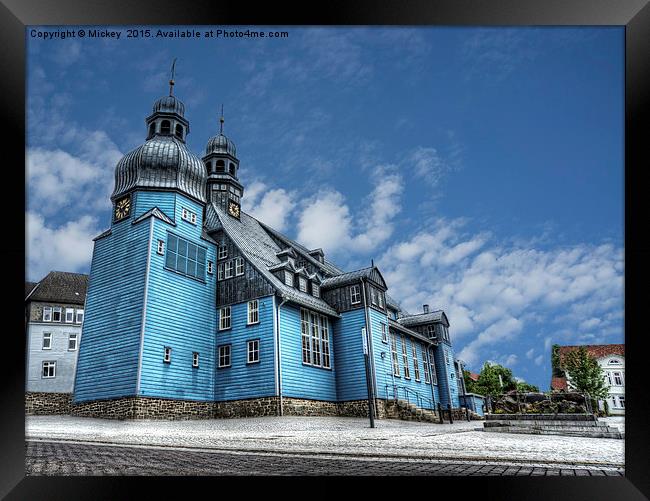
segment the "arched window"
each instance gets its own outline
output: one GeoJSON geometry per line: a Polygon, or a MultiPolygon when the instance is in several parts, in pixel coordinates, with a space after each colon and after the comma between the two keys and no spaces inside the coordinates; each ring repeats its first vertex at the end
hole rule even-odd
{"type": "Polygon", "coordinates": [[[218,160],[216,163],[216,171],[219,172],[225,172],[225,164],[223,160],[218,160]]]}
{"type": "Polygon", "coordinates": [[[235,165],[232,163],[230,163],[229,166],[229,173],[234,176],[235,174],[235,165]]]}
{"type": "Polygon", "coordinates": [[[162,134],[170,134],[171,132],[171,126],[170,121],[166,120],[161,121],[161,125],[160,130],[162,134]]]}
{"type": "Polygon", "coordinates": [[[179,124],[177,124],[175,128],[175,134],[177,138],[183,139],[183,126],[179,124]]]}
{"type": "Polygon", "coordinates": [[[151,123],[149,129],[149,137],[152,137],[155,133],[155,123],[151,123]]]}

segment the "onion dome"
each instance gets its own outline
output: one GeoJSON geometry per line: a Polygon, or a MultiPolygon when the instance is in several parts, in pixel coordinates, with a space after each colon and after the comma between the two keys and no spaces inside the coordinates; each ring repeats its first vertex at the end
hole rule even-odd
{"type": "Polygon", "coordinates": [[[205,202],[207,173],[203,162],[189,150],[183,141],[172,135],[156,135],[123,157],[118,163],[115,170],[115,189],[111,197],[112,200],[136,188],[171,190],[177,190],[201,202],[205,202]]]}
{"type": "Polygon", "coordinates": [[[213,153],[222,154],[228,154],[236,158],[236,147],[233,141],[232,141],[226,136],[222,133],[217,135],[210,138],[206,146],[206,155],[209,155],[213,153]]]}
{"type": "Polygon", "coordinates": [[[153,113],[171,113],[181,115],[179,116],[184,117],[185,107],[183,103],[179,99],[172,95],[164,96],[155,101],[153,107],[153,113]]]}

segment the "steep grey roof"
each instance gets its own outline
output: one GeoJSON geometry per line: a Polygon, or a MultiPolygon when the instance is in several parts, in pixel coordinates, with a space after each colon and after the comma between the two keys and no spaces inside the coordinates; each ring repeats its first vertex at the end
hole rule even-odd
{"type": "Polygon", "coordinates": [[[437,310],[432,312],[412,315],[402,317],[398,319],[399,323],[405,326],[411,326],[424,324],[434,322],[444,322],[449,323],[447,318],[443,310],[437,310]]]}
{"type": "Polygon", "coordinates": [[[423,335],[404,326],[390,318],[388,320],[389,327],[393,328],[398,331],[409,335],[422,341],[426,342],[430,344],[435,344],[434,340],[430,339],[423,335]]]}
{"type": "Polygon", "coordinates": [[[115,188],[111,198],[114,199],[134,188],[171,189],[176,189],[197,200],[205,202],[207,171],[202,161],[186,147],[184,142],[171,135],[156,135],[140,146],[130,152],[119,161],[115,169],[115,188]]]}
{"type": "Polygon", "coordinates": [[[339,316],[336,311],[323,300],[288,286],[269,271],[269,268],[282,263],[276,255],[281,249],[265,230],[259,221],[242,211],[239,220],[228,215],[224,212],[214,203],[210,203],[207,209],[206,222],[218,220],[219,224],[213,227],[207,226],[206,231],[211,232],[221,228],[255,268],[268,280],[284,299],[332,316],[339,316]]]}
{"type": "Polygon", "coordinates": [[[44,278],[39,282],[29,299],[31,301],[43,301],[61,303],[84,304],[88,283],[88,275],[68,272],[52,271],[44,278]]]}
{"type": "Polygon", "coordinates": [[[263,229],[276,238],[281,241],[287,246],[291,246],[296,250],[300,252],[301,256],[318,268],[322,270],[327,275],[337,275],[345,273],[344,271],[332,263],[326,260],[322,263],[309,254],[311,251],[302,245],[295,241],[290,239],[276,230],[261,222],[259,223],[263,229]]]}
{"type": "Polygon", "coordinates": [[[205,152],[206,156],[215,153],[225,153],[231,155],[232,157],[236,157],[236,147],[233,141],[231,140],[222,133],[217,135],[210,138],[207,143],[205,152]]]}
{"type": "Polygon", "coordinates": [[[138,223],[150,217],[155,217],[171,225],[175,226],[175,222],[157,207],[153,207],[153,208],[147,211],[137,218],[134,222],[134,224],[138,223]]]}
{"type": "Polygon", "coordinates": [[[376,267],[372,266],[372,267],[365,268],[351,272],[343,273],[337,275],[323,280],[321,287],[324,289],[341,286],[350,283],[358,282],[362,278],[370,279],[381,284],[385,285],[383,278],[376,267]]]}
{"type": "Polygon", "coordinates": [[[153,106],[152,113],[168,113],[177,114],[184,118],[185,106],[179,99],[172,95],[164,96],[155,101],[153,106]]]}
{"type": "Polygon", "coordinates": [[[34,288],[39,283],[35,282],[25,282],[25,296],[26,298],[29,294],[34,288]]]}

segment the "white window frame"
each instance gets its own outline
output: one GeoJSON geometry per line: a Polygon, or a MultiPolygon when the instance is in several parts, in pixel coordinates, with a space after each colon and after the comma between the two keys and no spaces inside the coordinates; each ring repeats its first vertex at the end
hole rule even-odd
{"type": "Polygon", "coordinates": [[[291,271],[285,270],[285,274],[284,281],[285,285],[292,287],[294,287],[294,275],[291,271]]]}
{"type": "Polygon", "coordinates": [[[224,279],[228,279],[233,277],[234,265],[233,261],[228,261],[224,263],[224,279]]]}
{"type": "Polygon", "coordinates": [[[301,308],[301,332],[302,354],[302,364],[311,364],[311,349],[310,334],[309,317],[309,313],[307,309],[301,308]]]}
{"type": "Polygon", "coordinates": [[[612,374],[614,381],[614,386],[623,386],[624,384],[624,380],[622,371],[613,371],[612,374]]]}
{"type": "Polygon", "coordinates": [[[399,354],[398,354],[396,337],[394,334],[390,334],[391,351],[391,355],[393,367],[393,375],[396,377],[400,377],[399,360],[399,354]]]}
{"type": "Polygon", "coordinates": [[[376,306],[378,306],[377,296],[377,292],[375,288],[371,286],[370,288],[371,304],[371,305],[376,306]]]}
{"type": "Polygon", "coordinates": [[[317,298],[320,298],[320,288],[319,284],[312,282],[312,295],[317,298]]]}
{"type": "Polygon", "coordinates": [[[384,303],[383,294],[381,291],[377,291],[379,307],[383,309],[384,307],[384,303]]]}
{"type": "Polygon", "coordinates": [[[418,357],[417,352],[417,348],[416,344],[414,340],[411,340],[412,351],[414,370],[414,375],[415,381],[420,382],[420,370],[418,357]]]}
{"type": "Polygon", "coordinates": [[[56,361],[43,361],[42,363],[41,378],[44,379],[51,379],[56,377],[56,361]],[[51,370],[52,374],[50,376],[49,373],[50,372],[48,369],[48,375],[45,375],[45,370],[46,366],[49,370],[51,367],[52,371],[51,370]]]}
{"type": "Polygon", "coordinates": [[[76,312],[75,319],[75,323],[80,324],[84,323],[83,322],[84,316],[84,310],[82,309],[77,309],[76,312]]]}
{"type": "Polygon", "coordinates": [[[404,379],[410,379],[410,369],[408,359],[408,350],[406,341],[407,341],[405,336],[401,334],[402,357],[403,364],[404,370],[404,379]]]}
{"type": "Polygon", "coordinates": [[[157,254],[162,255],[164,255],[164,248],[165,244],[164,240],[160,240],[160,238],[157,242],[157,254]]]}
{"type": "Polygon", "coordinates": [[[77,351],[78,347],[78,334],[76,333],[69,333],[68,338],[68,351],[77,351]],[[71,341],[73,341],[74,339],[74,346],[72,349],[70,346],[71,341]]]}
{"type": "Polygon", "coordinates": [[[228,249],[226,245],[222,245],[218,247],[218,260],[225,259],[228,257],[228,249]]]}
{"type": "Polygon", "coordinates": [[[231,328],[231,306],[227,306],[220,309],[219,320],[219,330],[227,330],[231,328]]]}
{"type": "Polygon", "coordinates": [[[192,355],[192,367],[194,368],[198,368],[199,366],[199,352],[193,352],[192,355]]]}
{"type": "Polygon", "coordinates": [[[52,332],[45,332],[43,333],[42,346],[42,350],[51,350],[52,348],[52,343],[53,337],[52,332]],[[46,345],[46,338],[48,342],[48,343],[47,347],[46,345]]]}
{"type": "Polygon", "coordinates": [[[356,304],[360,304],[361,302],[361,295],[360,286],[358,285],[351,285],[350,290],[351,304],[355,305],[356,304]]]}
{"type": "Polygon", "coordinates": [[[259,324],[259,301],[256,299],[248,302],[247,325],[259,324]]]}
{"type": "Polygon", "coordinates": [[[208,274],[213,274],[213,262],[209,260],[208,259],[207,266],[207,270],[208,274]]]}
{"type": "Polygon", "coordinates": [[[74,308],[65,308],[65,323],[74,323],[75,313],[75,312],[74,308]],[[69,315],[70,315],[70,319],[68,320],[69,315]]]}
{"type": "Polygon", "coordinates": [[[197,217],[196,213],[185,208],[182,208],[181,217],[182,219],[191,223],[192,224],[196,224],[197,218],[197,217]]]}
{"type": "Polygon", "coordinates": [[[437,385],[438,385],[438,383],[436,369],[434,357],[430,350],[428,350],[429,358],[429,365],[431,377],[432,384],[437,385]]]}
{"type": "Polygon", "coordinates": [[[231,367],[232,363],[232,351],[231,344],[226,344],[218,346],[218,368],[226,368],[231,367]],[[222,359],[224,362],[227,360],[228,364],[222,363],[222,359]]]}
{"type": "Polygon", "coordinates": [[[605,378],[609,386],[612,386],[613,384],[613,382],[611,372],[607,371],[605,373],[605,378]]]}
{"type": "Polygon", "coordinates": [[[247,364],[252,364],[260,362],[260,339],[256,339],[252,340],[247,340],[247,364]]]}
{"type": "Polygon", "coordinates": [[[234,262],[235,268],[235,276],[239,276],[244,275],[244,261],[242,257],[237,257],[234,262]]]}
{"type": "Polygon", "coordinates": [[[429,324],[431,325],[427,325],[427,336],[431,339],[433,339],[437,337],[436,334],[435,324],[429,324]]]}
{"type": "Polygon", "coordinates": [[[625,409],[625,397],[624,395],[620,395],[618,396],[618,400],[619,408],[625,409]]]}
{"type": "Polygon", "coordinates": [[[172,348],[168,346],[165,346],[164,349],[164,353],[163,362],[166,363],[171,363],[171,358],[172,348]]]}
{"type": "Polygon", "coordinates": [[[421,348],[423,356],[423,367],[425,379],[425,384],[429,384],[431,383],[429,361],[428,350],[425,345],[421,345],[421,348]]]}
{"type": "Polygon", "coordinates": [[[299,290],[302,292],[307,293],[307,280],[305,277],[301,276],[298,277],[299,286],[299,290]]]}
{"type": "Polygon", "coordinates": [[[388,343],[388,336],[387,327],[385,323],[381,323],[382,331],[382,342],[387,343],[388,343]]]}
{"type": "Polygon", "coordinates": [[[53,307],[52,320],[54,322],[61,322],[63,318],[63,314],[62,307],[53,307]],[[55,314],[57,314],[57,312],[59,316],[59,320],[55,320],[55,314]]]}
{"type": "Polygon", "coordinates": [[[52,311],[53,311],[52,307],[47,306],[49,307],[43,307],[43,321],[46,322],[52,322],[52,311]]]}

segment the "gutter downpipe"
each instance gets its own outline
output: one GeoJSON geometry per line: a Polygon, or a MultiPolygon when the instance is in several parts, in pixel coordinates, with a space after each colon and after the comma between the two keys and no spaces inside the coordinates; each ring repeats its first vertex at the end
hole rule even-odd
{"type": "MultiPolygon", "coordinates": [[[[279,416],[283,416],[283,401],[281,371],[281,350],[280,327],[281,327],[280,320],[281,318],[280,313],[281,307],[289,300],[283,297],[281,302],[277,307],[276,314],[276,322],[274,326],[274,333],[276,344],[276,391],[279,398],[279,416]]],[[[274,305],[276,300],[274,295],[274,305]]]]}
{"type": "Polygon", "coordinates": [[[370,417],[372,426],[374,429],[374,418],[376,414],[376,404],[375,400],[376,386],[374,367],[374,357],[372,357],[373,351],[371,330],[367,300],[365,282],[363,278],[361,278],[362,290],[363,294],[367,341],[368,345],[369,372],[370,380],[368,397],[371,417],[370,417]]]}
{"type": "Polygon", "coordinates": [[[435,366],[434,364],[434,369],[432,372],[431,367],[431,345],[427,346],[426,354],[428,363],[429,373],[429,377],[431,385],[432,401],[433,410],[435,411],[436,405],[435,394],[435,390],[433,380],[432,373],[435,373],[435,366]]]}

